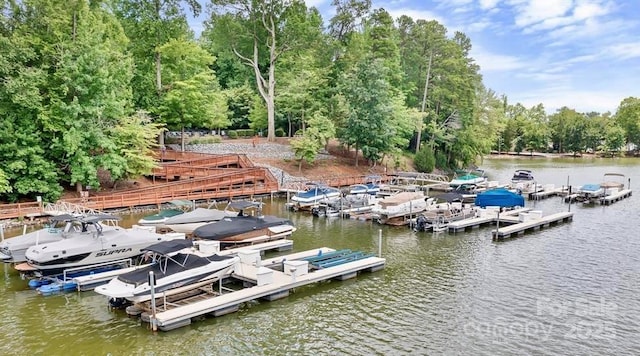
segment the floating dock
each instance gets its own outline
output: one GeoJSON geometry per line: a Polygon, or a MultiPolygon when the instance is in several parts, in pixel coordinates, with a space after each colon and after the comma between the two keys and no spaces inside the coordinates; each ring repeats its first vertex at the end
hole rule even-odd
{"type": "MultiPolygon", "coordinates": [[[[475,218],[459,220],[459,221],[450,222],[448,226],[450,232],[459,232],[464,231],[468,228],[474,229],[487,224],[495,224],[497,220],[497,211],[489,211],[481,210],[481,216],[475,218]]],[[[500,221],[511,222],[510,218],[517,218],[520,213],[528,212],[532,208],[520,208],[501,212],[500,215],[500,221]]]]}
{"type": "MultiPolygon", "coordinates": [[[[73,278],[72,281],[78,291],[87,291],[92,290],[99,286],[108,282],[119,275],[132,271],[145,266],[132,266],[127,268],[81,276],[73,278]]],[[[253,250],[258,251],[262,254],[266,251],[282,251],[291,250],[293,245],[293,241],[288,239],[282,239],[256,244],[249,247],[253,250]]],[[[239,247],[217,251],[219,252],[209,251],[212,253],[216,253],[219,255],[229,255],[236,254],[242,250],[246,250],[247,247],[239,247]]]]}
{"type": "Polygon", "coordinates": [[[629,189],[625,189],[613,194],[604,197],[600,199],[600,203],[603,205],[609,205],[626,198],[631,196],[633,192],[629,189]]]}
{"type": "Polygon", "coordinates": [[[555,188],[552,184],[543,186],[543,190],[539,191],[533,192],[528,193],[528,200],[540,200],[545,199],[550,197],[561,196],[565,196],[569,193],[569,189],[566,187],[555,188]]]}
{"type": "MultiPolygon", "coordinates": [[[[609,195],[603,196],[605,197],[595,198],[592,199],[588,202],[594,203],[596,202],[602,205],[610,205],[621,200],[629,197],[632,195],[632,191],[629,189],[625,189],[609,195]]],[[[579,195],[577,194],[566,195],[563,202],[578,203],[577,199],[579,195]]],[[[587,203],[586,201],[583,203],[587,203]]]]}
{"type": "Polygon", "coordinates": [[[152,328],[166,331],[189,325],[192,319],[205,315],[221,316],[238,310],[241,304],[252,300],[263,299],[271,301],[287,297],[293,288],[325,280],[334,279],[343,280],[356,277],[359,272],[364,271],[374,272],[383,269],[385,265],[385,259],[348,250],[338,251],[324,247],[317,249],[261,261],[258,253],[247,249],[239,254],[240,260],[230,278],[243,282],[244,287],[238,290],[233,290],[223,287],[224,281],[219,281],[219,292],[211,294],[207,293],[198,294],[197,298],[191,297],[181,301],[173,301],[169,303],[162,303],[162,296],[158,295],[162,307],[153,314],[148,305],[135,304],[138,309],[145,310],[141,317],[151,322],[152,328]]]}
{"type": "Polygon", "coordinates": [[[549,227],[552,223],[560,224],[560,223],[572,221],[573,217],[573,212],[562,212],[546,216],[533,218],[507,226],[492,231],[492,237],[494,241],[521,235],[528,231],[536,231],[542,228],[549,227]]]}

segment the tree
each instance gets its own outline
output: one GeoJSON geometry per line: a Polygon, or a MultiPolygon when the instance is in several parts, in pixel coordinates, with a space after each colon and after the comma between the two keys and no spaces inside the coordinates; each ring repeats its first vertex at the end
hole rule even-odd
{"type": "Polygon", "coordinates": [[[607,125],[605,129],[604,138],[602,147],[602,151],[609,152],[612,156],[622,148],[624,147],[626,139],[626,133],[624,129],[616,124],[612,122],[607,125]]]}
{"type": "Polygon", "coordinates": [[[358,166],[358,150],[362,151],[364,157],[372,162],[378,161],[385,152],[389,152],[390,138],[396,135],[394,124],[392,120],[393,114],[393,101],[392,90],[386,80],[386,70],[382,60],[365,60],[360,62],[353,72],[345,74],[341,81],[341,91],[349,105],[348,118],[339,138],[344,144],[355,147],[356,153],[355,165],[358,166]]]}
{"type": "Polygon", "coordinates": [[[133,115],[120,119],[118,126],[114,127],[112,131],[112,135],[116,146],[113,152],[112,159],[123,159],[125,163],[119,166],[123,168],[116,172],[111,172],[111,178],[115,181],[150,174],[153,168],[157,166],[152,150],[158,146],[155,140],[161,133],[164,129],[162,124],[154,123],[149,115],[145,112],[139,111],[133,115]]]}
{"type": "Polygon", "coordinates": [[[583,152],[586,148],[585,134],[587,126],[586,116],[566,107],[562,107],[554,114],[550,116],[549,123],[551,131],[551,135],[554,145],[558,147],[558,152],[572,152],[575,154],[583,152]]]}
{"type": "Polygon", "coordinates": [[[303,160],[310,164],[314,162],[316,156],[320,148],[322,147],[316,139],[310,135],[304,135],[301,137],[291,140],[291,146],[294,152],[294,154],[299,163],[298,166],[298,171],[301,171],[303,160]]]}
{"type": "Polygon", "coordinates": [[[130,48],[136,63],[135,78],[133,82],[136,95],[136,105],[138,109],[150,110],[157,101],[163,90],[162,69],[162,55],[159,48],[172,38],[178,38],[186,36],[190,33],[183,8],[181,3],[185,3],[195,18],[200,14],[202,7],[198,0],[114,0],[114,12],[122,24],[127,35],[132,39],[130,48]]]}
{"type": "Polygon", "coordinates": [[[9,182],[8,176],[6,175],[2,169],[0,169],[0,193],[9,193],[13,190],[9,182]]]}
{"type": "Polygon", "coordinates": [[[182,150],[184,150],[184,128],[200,128],[217,129],[224,128],[230,125],[228,118],[226,98],[219,87],[215,75],[209,67],[216,59],[195,43],[191,41],[177,40],[171,40],[159,49],[165,59],[165,65],[163,69],[163,77],[166,81],[164,85],[165,90],[159,110],[162,122],[166,123],[169,128],[178,128],[182,131],[181,140],[182,150]]]}
{"type": "Polygon", "coordinates": [[[619,126],[624,129],[626,142],[627,145],[633,145],[637,148],[640,144],[640,98],[628,97],[621,102],[616,112],[615,119],[619,126]]]}
{"type": "Polygon", "coordinates": [[[253,69],[258,90],[266,105],[268,122],[267,137],[269,141],[275,141],[275,108],[276,64],[283,53],[308,44],[307,40],[321,33],[321,19],[317,10],[307,11],[306,7],[302,1],[275,0],[263,2],[257,2],[250,0],[211,0],[217,13],[213,13],[209,26],[215,26],[221,32],[208,31],[209,41],[216,41],[219,35],[229,39],[232,50],[244,63],[253,69]]]}
{"type": "Polygon", "coordinates": [[[345,43],[347,42],[349,37],[365,20],[371,9],[371,0],[332,0],[331,5],[335,7],[336,9],[334,17],[330,19],[329,28],[329,35],[340,42],[345,43]]]}

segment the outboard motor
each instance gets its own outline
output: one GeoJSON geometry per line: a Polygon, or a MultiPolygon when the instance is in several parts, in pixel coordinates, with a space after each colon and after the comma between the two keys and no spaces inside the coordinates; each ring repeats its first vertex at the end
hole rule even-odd
{"type": "Polygon", "coordinates": [[[414,231],[426,231],[427,220],[425,216],[423,215],[419,215],[416,219],[416,223],[414,229],[414,231]]]}

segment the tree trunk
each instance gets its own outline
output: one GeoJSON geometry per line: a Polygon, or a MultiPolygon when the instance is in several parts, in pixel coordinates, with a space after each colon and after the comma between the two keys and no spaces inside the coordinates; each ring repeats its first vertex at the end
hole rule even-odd
{"type": "MultiPolygon", "coordinates": [[[[426,108],[426,102],[428,90],[429,81],[431,66],[432,62],[433,50],[431,50],[429,60],[426,77],[422,103],[421,108],[421,112],[424,113],[426,108]]],[[[420,146],[421,142],[421,137],[422,129],[424,122],[424,117],[422,117],[418,126],[415,153],[419,153],[420,146]]]]}
{"type": "Polygon", "coordinates": [[[270,55],[271,62],[269,68],[268,88],[267,97],[268,128],[268,132],[267,139],[270,142],[275,142],[275,105],[274,101],[275,91],[275,61],[276,57],[275,52],[275,36],[272,37],[273,44],[271,48],[270,55]]]}
{"type": "Polygon", "coordinates": [[[184,152],[185,150],[185,133],[184,126],[182,126],[181,129],[181,151],[184,152]]]}
{"type": "Polygon", "coordinates": [[[358,150],[358,146],[356,143],[355,148],[355,166],[358,167],[358,157],[359,159],[358,150]]]}

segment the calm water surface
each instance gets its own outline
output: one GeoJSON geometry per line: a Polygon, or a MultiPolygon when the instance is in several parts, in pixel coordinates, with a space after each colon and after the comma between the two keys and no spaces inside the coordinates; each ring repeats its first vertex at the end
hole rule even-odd
{"type": "MultiPolygon", "coordinates": [[[[574,221],[503,242],[492,242],[489,227],[458,234],[414,233],[408,229],[382,227],[369,222],[315,218],[308,214],[287,212],[283,200],[267,204],[265,213],[291,217],[299,229],[294,235],[294,252],[326,246],[376,252],[379,228],[383,235],[382,253],[387,260],[386,268],[380,272],[360,274],[356,279],[341,282],[329,281],[299,288],[287,298],[273,302],[254,302],[243,306],[239,312],[217,318],[206,318],[174,331],[153,333],[123,312],[108,310],[105,298],[92,292],[74,293],[43,297],[30,290],[11,266],[1,265],[0,300],[0,355],[76,355],[163,355],[186,354],[209,355],[415,355],[448,354],[481,355],[542,354],[570,355],[635,354],[639,353],[640,303],[638,296],[640,277],[638,197],[634,196],[607,207],[571,205],[574,221]]],[[[506,182],[517,168],[531,169],[540,183],[581,185],[600,182],[605,172],[620,172],[630,178],[631,188],[640,183],[640,162],[629,160],[495,160],[486,160],[482,165],[494,180],[506,182]]],[[[526,204],[549,214],[570,209],[559,197],[526,204]]],[[[125,218],[125,225],[135,222],[139,216],[125,218]]]]}

